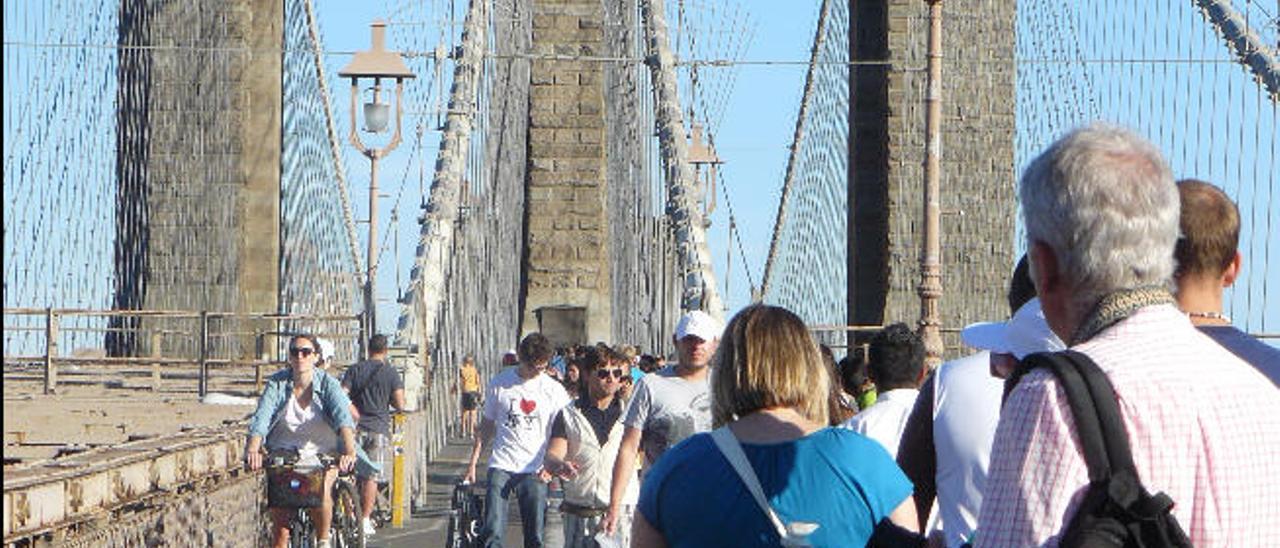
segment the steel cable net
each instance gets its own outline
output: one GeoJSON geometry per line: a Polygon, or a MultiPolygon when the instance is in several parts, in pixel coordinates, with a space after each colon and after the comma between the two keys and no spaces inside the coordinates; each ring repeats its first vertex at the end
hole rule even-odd
{"type": "MultiPolygon", "coordinates": [[[[742,2],[694,0],[673,0],[665,5],[672,51],[680,65],[679,69],[681,103],[692,121],[706,126],[710,135],[723,122],[741,67],[737,62],[742,60],[756,32],[756,22],[742,2]]],[[[643,48],[636,53],[643,55],[643,48]]]]}
{"type": "Polygon", "coordinates": [[[1017,166],[1024,166],[1053,140],[1075,126],[1100,119],[1130,127],[1153,142],[1166,155],[1176,178],[1196,177],[1219,186],[1238,204],[1241,219],[1240,250],[1244,256],[1244,271],[1224,298],[1224,311],[1238,328],[1254,333],[1270,333],[1280,326],[1280,306],[1276,306],[1280,277],[1269,263],[1280,255],[1280,241],[1274,219],[1280,200],[1280,113],[1276,98],[1228,44],[1228,38],[1201,5],[1234,12],[1245,31],[1258,37],[1262,53],[1277,59],[1277,4],[1252,1],[1197,2],[1164,0],[1159,2],[1089,0],[1071,3],[1023,2],[1018,5],[1018,89],[1017,166]]]}
{"type": "MultiPolygon", "coordinates": [[[[283,2],[283,60],[280,42],[254,43],[250,37],[254,13],[224,2],[103,1],[5,2],[5,308],[30,307],[231,312],[352,312],[350,264],[332,182],[336,169],[320,119],[324,106],[316,102],[318,78],[305,58],[321,46],[304,36],[303,0],[283,2]],[[281,104],[284,127],[266,137],[248,127],[270,117],[249,114],[265,102],[281,104]],[[274,100],[246,89],[255,78],[283,83],[283,96],[274,100]],[[275,229],[281,230],[279,254],[254,265],[243,258],[264,246],[275,247],[275,229]],[[269,167],[270,176],[246,167],[253,161],[269,167]],[[270,158],[273,142],[283,148],[279,159],[270,158]]],[[[191,357],[195,351],[195,321],[128,318],[110,320],[99,314],[65,319],[59,345],[61,351],[133,355],[150,352],[158,333],[166,355],[191,357]]],[[[41,317],[6,315],[5,349],[38,350],[43,334],[24,330],[41,317]]],[[[210,355],[232,357],[252,351],[239,337],[219,337],[210,355]]],[[[261,329],[227,320],[211,328],[227,332],[261,329]]]]}
{"type": "MultiPolygon", "coordinates": [[[[4,185],[4,307],[59,307],[110,308],[114,283],[112,275],[116,199],[115,112],[111,99],[118,94],[115,2],[85,1],[73,6],[56,7],[43,2],[4,2],[4,185]],[[85,13],[97,13],[101,17],[85,17],[85,13]]],[[[42,327],[42,318],[5,315],[4,345],[6,355],[36,354],[43,351],[43,333],[21,330],[42,327]]],[[[74,347],[101,346],[101,334],[96,337],[85,335],[68,342],[74,347]]],[[[105,319],[95,326],[105,328],[105,319]]]]}
{"type": "MultiPolygon", "coordinates": [[[[324,50],[320,32],[311,33],[313,14],[308,14],[309,0],[293,0],[285,3],[283,79],[283,132],[281,170],[281,195],[280,311],[292,315],[315,316],[355,315],[361,311],[359,258],[352,253],[355,241],[341,214],[344,177],[337,176],[350,163],[334,152],[333,140],[340,139],[341,133],[330,134],[327,127],[346,117],[337,115],[346,97],[333,92],[346,89],[327,82],[328,88],[322,90],[321,82],[336,75],[336,70],[326,69],[323,75],[318,73],[317,55],[324,50]]],[[[341,356],[354,356],[357,333],[350,321],[340,326],[326,322],[290,321],[289,330],[311,332],[334,339],[346,348],[341,356]]]]}
{"type": "MultiPolygon", "coordinates": [[[[605,115],[609,225],[609,243],[612,283],[613,342],[638,345],[644,352],[666,353],[675,319],[680,312],[680,279],[671,227],[664,212],[666,194],[654,130],[655,118],[650,92],[652,86],[648,68],[639,62],[608,62],[604,68],[604,86],[608,90],[605,115]]],[[[609,0],[604,3],[605,56],[617,59],[636,59],[645,56],[644,30],[638,0],[609,0]]]]}
{"type": "MultiPolygon", "coordinates": [[[[470,2],[446,1],[419,8],[407,3],[392,11],[406,20],[424,24],[392,26],[393,40],[411,51],[446,53],[429,71],[436,83],[408,94],[419,107],[407,117],[406,127],[423,127],[446,132],[448,113],[468,115],[472,126],[458,200],[459,212],[453,224],[452,248],[443,252],[447,265],[429,264],[426,227],[423,223],[415,259],[402,293],[398,343],[411,345],[425,342],[428,348],[420,348],[429,358],[428,383],[437,388],[452,382],[452,371],[466,355],[474,355],[483,376],[497,372],[502,351],[515,345],[518,332],[524,212],[524,180],[529,79],[529,60],[516,57],[528,49],[531,33],[528,2],[524,0],[492,0],[487,13],[483,61],[477,75],[476,96],[449,103],[457,57],[448,53],[461,51],[463,24],[470,2]],[[426,268],[445,268],[442,307],[433,326],[420,326],[419,284],[426,268]],[[430,338],[424,341],[415,339],[420,329],[430,338]]],[[[421,168],[412,172],[430,181],[439,140],[438,134],[422,145],[421,168]]],[[[429,194],[422,194],[423,216],[416,219],[421,224],[426,219],[429,194]]],[[[424,74],[412,63],[410,68],[424,74]]],[[[447,208],[456,204],[437,204],[447,208]]]]}
{"type": "MultiPolygon", "coordinates": [[[[464,108],[472,117],[472,129],[452,251],[447,252],[446,281],[442,310],[428,342],[434,376],[441,366],[447,372],[467,354],[476,354],[482,373],[496,372],[501,351],[514,346],[520,326],[519,306],[522,263],[530,58],[522,57],[530,48],[530,2],[513,0],[491,3],[484,59],[474,108],[464,108]]],[[[614,342],[636,343],[646,350],[664,351],[679,308],[680,280],[674,258],[671,229],[664,213],[665,191],[658,163],[648,69],[636,60],[644,57],[643,30],[636,0],[613,0],[604,3],[605,56],[618,60],[605,62],[604,76],[609,95],[605,111],[608,196],[610,227],[614,342]]],[[[453,51],[460,46],[461,21],[470,4],[459,2],[436,8],[436,14],[450,13],[450,33],[436,36],[409,27],[396,39],[417,51],[453,51]]],[[[423,244],[405,292],[399,330],[404,343],[414,343],[404,335],[413,333],[419,320],[414,300],[422,269],[433,267],[423,261],[423,244]]],[[[436,73],[445,75],[443,89],[448,91],[456,60],[450,57],[436,73]]],[[[439,104],[449,99],[443,92],[426,101],[439,104]]]]}
{"type": "Polygon", "coordinates": [[[848,7],[846,2],[827,2],[825,31],[811,69],[813,81],[803,139],[796,143],[794,176],[785,214],[787,221],[779,235],[778,252],[764,299],[767,303],[787,307],[809,324],[841,325],[846,323],[847,312],[846,217],[847,206],[846,179],[848,160],[848,84],[849,80],[848,7]]]}

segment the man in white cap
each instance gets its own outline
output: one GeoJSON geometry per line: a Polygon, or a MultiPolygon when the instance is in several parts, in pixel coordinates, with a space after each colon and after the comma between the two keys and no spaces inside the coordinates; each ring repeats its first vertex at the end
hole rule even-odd
{"type": "Polygon", "coordinates": [[[711,430],[710,394],[708,384],[709,364],[718,344],[723,327],[720,322],[704,312],[697,310],[685,313],[677,323],[673,337],[677,351],[678,363],[645,376],[636,386],[624,421],[625,429],[612,475],[609,510],[600,527],[611,535],[619,528],[630,529],[631,508],[624,508],[622,503],[629,483],[635,475],[637,454],[643,448],[647,466],[651,466],[668,449],[692,434],[711,430]]]}
{"type": "Polygon", "coordinates": [[[925,383],[908,420],[897,455],[898,464],[912,481],[921,530],[942,533],[946,547],[960,546],[972,539],[981,506],[983,489],[986,482],[991,446],[999,419],[1003,388],[1002,377],[1007,375],[1009,366],[1030,353],[1063,349],[1062,343],[1050,330],[1041,312],[1030,276],[1027,258],[1023,256],[1014,271],[1006,298],[1013,317],[1008,322],[973,323],[961,332],[963,341],[981,352],[942,364],[925,383]]]}

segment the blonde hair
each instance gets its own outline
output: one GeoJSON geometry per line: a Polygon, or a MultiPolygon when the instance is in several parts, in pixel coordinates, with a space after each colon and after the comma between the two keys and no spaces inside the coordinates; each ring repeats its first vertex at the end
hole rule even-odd
{"type": "Polygon", "coordinates": [[[817,345],[802,320],[793,313],[781,307],[753,304],[736,314],[726,327],[713,361],[711,380],[713,425],[717,427],[759,410],[775,407],[791,407],[808,419],[821,424],[828,423],[831,379],[817,345]]]}

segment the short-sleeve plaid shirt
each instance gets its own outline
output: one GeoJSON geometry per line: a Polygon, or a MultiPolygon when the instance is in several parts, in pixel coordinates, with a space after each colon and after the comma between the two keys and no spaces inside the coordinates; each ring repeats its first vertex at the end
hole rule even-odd
{"type": "MultiPolygon", "coordinates": [[[[1263,375],[1194,329],[1186,317],[1170,304],[1146,307],[1074,348],[1089,356],[1106,372],[1115,389],[1140,479],[1149,492],[1163,491],[1175,501],[1174,515],[1196,546],[1280,546],[1280,511],[1276,507],[1276,495],[1280,493],[1280,391],[1263,375]]],[[[979,546],[1054,546],[1085,494],[1088,475],[1065,394],[1050,372],[1039,370],[1027,374],[1005,403],[995,438],[976,540],[979,546]]]]}

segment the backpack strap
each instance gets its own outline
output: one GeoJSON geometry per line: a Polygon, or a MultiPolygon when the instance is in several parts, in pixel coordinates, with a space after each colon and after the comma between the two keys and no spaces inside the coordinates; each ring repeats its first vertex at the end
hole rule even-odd
{"type": "Polygon", "coordinates": [[[1061,354],[1076,366],[1088,387],[1100,423],[1111,473],[1111,482],[1108,491],[1112,499],[1126,508],[1131,508],[1141,515],[1153,516],[1170,510],[1175,503],[1163,492],[1148,494],[1139,481],[1135,463],[1132,456],[1129,438],[1125,428],[1113,387],[1105,373],[1086,354],[1068,350],[1061,354]]]}
{"type": "Polygon", "coordinates": [[[1093,360],[1080,352],[1066,350],[1061,352],[1032,354],[1024,359],[1016,377],[1010,378],[1013,384],[1025,373],[1036,367],[1046,367],[1056,376],[1066,393],[1088,469],[1090,485],[1083,503],[1064,531],[1062,546],[1094,546],[1104,540],[1109,543],[1127,538],[1139,541],[1139,545],[1168,546],[1190,546],[1190,542],[1171,512],[1175,502],[1161,491],[1151,495],[1140,483],[1113,385],[1093,360]],[[1114,518],[1121,515],[1128,516],[1118,521],[1114,518]]]}
{"type": "Polygon", "coordinates": [[[1091,482],[1106,481],[1112,474],[1112,464],[1115,460],[1110,453],[1117,423],[1121,430],[1120,441],[1123,445],[1119,448],[1130,461],[1127,437],[1124,433],[1113,392],[1099,402],[1090,384],[1104,385],[1108,391],[1111,386],[1105,375],[1087,356],[1073,351],[1065,351],[1055,353],[1037,353],[1026,356],[1019,371],[1024,374],[1038,367],[1043,367],[1051,371],[1064,389],[1074,421],[1091,482]],[[1092,377],[1093,383],[1086,382],[1086,375],[1092,377]]]}
{"type": "Polygon", "coordinates": [[[1152,516],[1169,511],[1175,503],[1163,492],[1148,494],[1139,481],[1128,438],[1113,387],[1105,373],[1085,354],[1072,350],[1058,352],[1033,354],[1024,359],[1024,373],[1037,366],[1044,366],[1051,370],[1063,385],[1076,425],[1076,431],[1080,439],[1091,482],[1105,485],[1106,493],[1113,501],[1142,515],[1152,516]]]}

